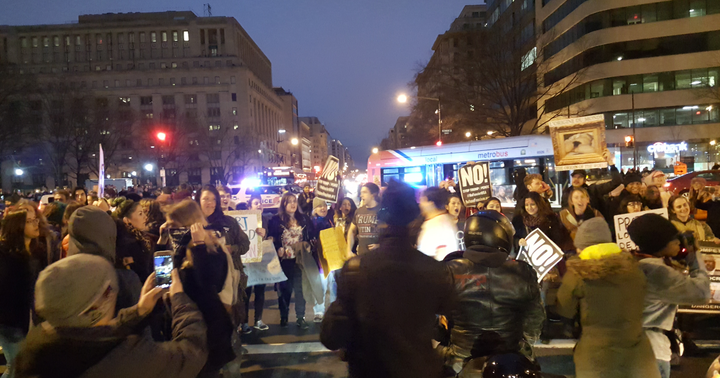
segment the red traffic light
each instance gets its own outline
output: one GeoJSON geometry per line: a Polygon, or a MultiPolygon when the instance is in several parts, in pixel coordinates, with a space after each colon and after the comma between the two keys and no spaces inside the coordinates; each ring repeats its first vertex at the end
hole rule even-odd
{"type": "Polygon", "coordinates": [[[436,146],[440,147],[441,145],[442,147],[442,140],[441,142],[440,140],[436,142],[436,146]]]}
{"type": "Polygon", "coordinates": [[[165,141],[167,137],[166,133],[162,132],[158,132],[156,135],[157,139],[161,141],[165,141]]]}

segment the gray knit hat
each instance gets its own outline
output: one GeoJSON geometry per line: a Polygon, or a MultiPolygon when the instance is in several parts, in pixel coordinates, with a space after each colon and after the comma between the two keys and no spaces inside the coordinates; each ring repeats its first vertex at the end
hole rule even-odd
{"type": "Polygon", "coordinates": [[[324,206],[327,207],[327,202],[317,197],[313,199],[313,209],[324,206]]]}
{"type": "Polygon", "coordinates": [[[77,254],[63,259],[49,266],[41,272],[36,283],[35,292],[35,305],[38,315],[55,327],[89,327],[95,324],[115,309],[115,302],[118,291],[118,280],[113,266],[103,257],[87,254],[77,254]]]}
{"type": "Polygon", "coordinates": [[[114,264],[116,257],[116,245],[117,227],[115,222],[109,214],[97,207],[93,206],[84,206],[75,211],[69,220],[68,231],[70,237],[69,242],[68,255],[85,254],[90,254],[104,257],[114,264]]]}
{"type": "Polygon", "coordinates": [[[578,229],[574,240],[574,244],[577,249],[581,251],[588,247],[599,244],[608,243],[612,243],[612,237],[611,232],[607,223],[603,218],[595,217],[583,222],[578,229]]]}

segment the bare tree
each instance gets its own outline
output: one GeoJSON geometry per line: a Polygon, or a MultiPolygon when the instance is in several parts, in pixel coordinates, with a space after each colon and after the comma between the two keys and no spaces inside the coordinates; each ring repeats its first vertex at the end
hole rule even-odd
{"type": "Polygon", "coordinates": [[[200,124],[207,125],[200,128],[204,130],[198,133],[199,149],[202,160],[207,161],[211,169],[211,177],[225,184],[229,183],[232,179],[239,180],[251,164],[260,157],[258,151],[261,147],[260,138],[248,127],[236,127],[230,120],[222,119],[200,121],[200,124]]]}
{"type": "Polygon", "coordinates": [[[39,122],[33,115],[31,107],[30,96],[38,92],[37,82],[34,75],[26,74],[20,74],[16,67],[5,64],[0,64],[0,161],[10,154],[24,147],[36,130],[34,128],[39,122]]]}

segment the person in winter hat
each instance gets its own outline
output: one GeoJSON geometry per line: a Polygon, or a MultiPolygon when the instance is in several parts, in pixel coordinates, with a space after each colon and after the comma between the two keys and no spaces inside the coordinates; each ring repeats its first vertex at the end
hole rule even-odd
{"type": "Polygon", "coordinates": [[[172,283],[169,291],[173,320],[172,341],[156,344],[150,337],[148,332],[137,332],[145,318],[153,309],[164,290],[155,286],[155,273],[145,282],[138,305],[120,311],[117,318],[114,317],[118,288],[117,276],[112,265],[104,258],[88,254],[78,254],[61,260],[51,265],[40,274],[35,289],[36,312],[45,321],[31,330],[18,356],[16,378],[73,377],[82,376],[87,378],[130,377],[182,377],[193,378],[199,373],[207,357],[206,325],[197,307],[184,292],[177,271],[172,271],[172,283]]]}
{"type": "Polygon", "coordinates": [[[443,370],[441,358],[433,349],[431,343],[437,314],[448,314],[452,307],[453,290],[449,276],[441,263],[413,248],[409,233],[408,225],[419,216],[414,190],[406,184],[391,180],[384,193],[377,217],[383,228],[380,235],[379,247],[349,260],[338,277],[338,297],[330,306],[323,319],[320,336],[321,343],[331,350],[345,350],[348,363],[349,377],[354,378],[402,377],[413,378],[440,378],[443,370]]]}
{"type": "Polygon", "coordinates": [[[643,330],[643,300],[645,296],[645,278],[633,256],[629,252],[624,252],[613,242],[608,224],[602,218],[593,218],[583,222],[578,229],[574,242],[579,255],[567,261],[568,269],[558,293],[556,307],[557,313],[567,318],[574,318],[581,307],[580,320],[583,327],[581,336],[574,351],[575,376],[579,378],[623,378],[627,377],[660,378],[650,344],[643,330]]]}
{"type": "Polygon", "coordinates": [[[644,302],[644,327],[651,344],[663,378],[670,377],[671,344],[664,332],[672,329],[678,305],[705,305],[710,299],[710,282],[701,252],[692,246],[688,246],[689,252],[685,259],[690,275],[684,274],[682,267],[675,268],[672,259],[680,253],[681,245],[677,230],[672,222],[657,214],[647,214],[633,220],[628,227],[629,236],[639,249],[639,265],[647,278],[647,292],[644,302]]]}
{"type": "Polygon", "coordinates": [[[69,241],[68,250],[68,256],[80,254],[88,254],[102,257],[115,266],[119,286],[116,310],[134,306],[138,301],[142,284],[137,274],[131,270],[126,269],[123,263],[116,258],[116,249],[117,227],[115,221],[106,212],[95,206],[86,206],[79,209],[71,216],[68,226],[69,241]]]}

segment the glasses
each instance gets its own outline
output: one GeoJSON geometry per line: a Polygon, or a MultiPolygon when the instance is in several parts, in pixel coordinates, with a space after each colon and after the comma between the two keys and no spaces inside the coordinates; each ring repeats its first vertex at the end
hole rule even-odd
{"type": "Polygon", "coordinates": [[[40,219],[36,218],[32,218],[34,219],[28,219],[26,220],[26,224],[36,225],[39,224],[40,219]]]}

